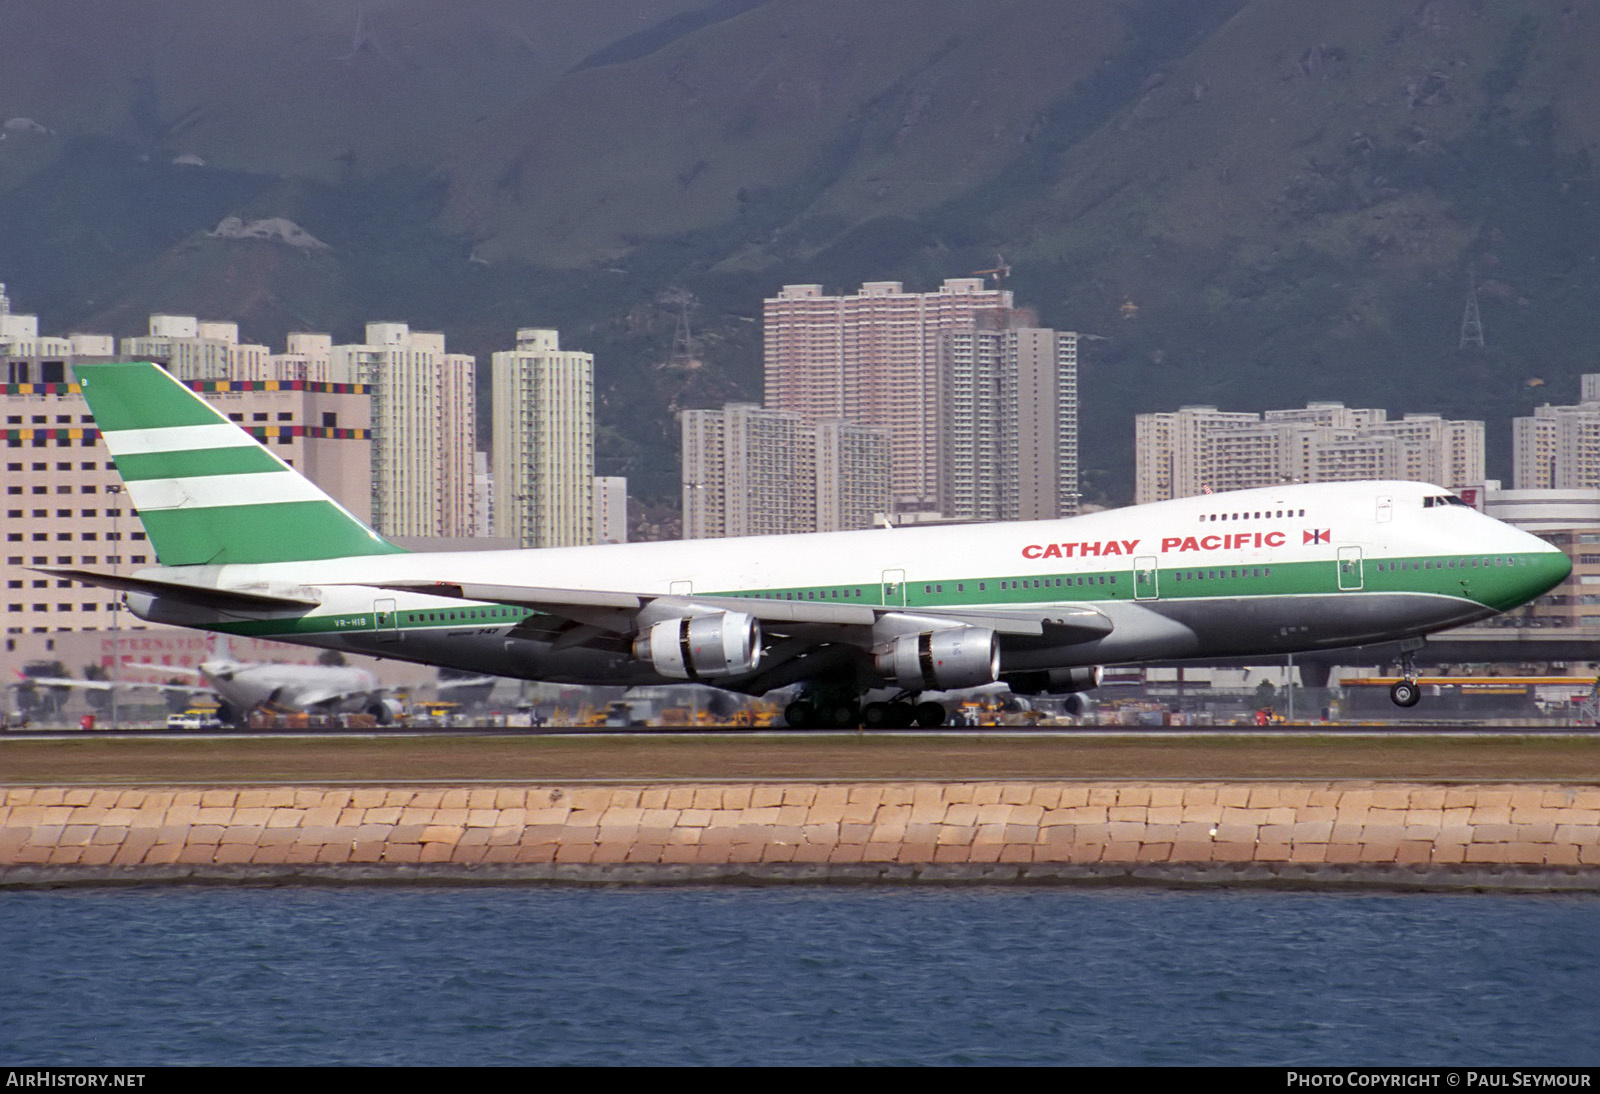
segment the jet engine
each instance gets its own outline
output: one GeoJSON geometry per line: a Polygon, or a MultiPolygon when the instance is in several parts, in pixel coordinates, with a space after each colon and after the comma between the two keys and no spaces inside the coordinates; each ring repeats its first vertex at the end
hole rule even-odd
{"type": "Polygon", "coordinates": [[[404,707],[399,701],[392,699],[375,699],[366,706],[364,713],[373,717],[378,725],[391,725],[396,723],[404,713],[404,707]]]}
{"type": "Polygon", "coordinates": [[[1005,680],[1013,693],[1021,695],[1068,694],[1091,690],[1100,686],[1103,674],[1101,666],[1077,666],[1007,674],[1005,680]]]}
{"type": "Polygon", "coordinates": [[[994,631],[984,627],[960,626],[941,630],[898,636],[888,649],[875,654],[875,667],[879,674],[901,687],[911,691],[956,689],[980,686],[994,682],[999,674],[999,643],[994,631]]]}
{"type": "Polygon", "coordinates": [[[738,675],[753,671],[759,664],[762,637],[759,622],[753,616],[738,612],[722,612],[687,616],[655,623],[634,640],[633,656],[652,665],[656,672],[671,679],[696,680],[738,675]]]}

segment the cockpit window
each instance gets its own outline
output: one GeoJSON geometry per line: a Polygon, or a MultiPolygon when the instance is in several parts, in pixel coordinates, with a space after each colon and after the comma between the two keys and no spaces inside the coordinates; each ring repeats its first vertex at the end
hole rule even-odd
{"type": "Polygon", "coordinates": [[[1462,499],[1454,495],[1429,496],[1423,499],[1424,508],[1440,507],[1449,505],[1471,508],[1462,499]]]}

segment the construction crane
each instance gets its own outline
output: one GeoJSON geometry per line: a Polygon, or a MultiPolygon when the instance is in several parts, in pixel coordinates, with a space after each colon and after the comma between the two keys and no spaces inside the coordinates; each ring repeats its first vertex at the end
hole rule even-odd
{"type": "Polygon", "coordinates": [[[1011,267],[1004,262],[1003,256],[997,253],[996,258],[997,265],[993,268],[972,271],[973,276],[988,277],[993,276],[996,289],[1003,289],[1005,280],[1011,273],[1011,267]]]}

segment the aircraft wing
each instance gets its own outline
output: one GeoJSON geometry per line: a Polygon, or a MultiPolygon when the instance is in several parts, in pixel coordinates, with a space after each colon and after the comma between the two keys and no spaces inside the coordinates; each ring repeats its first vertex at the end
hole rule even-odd
{"type": "Polygon", "coordinates": [[[458,679],[440,679],[434,685],[437,690],[441,691],[458,688],[477,687],[498,682],[500,677],[480,675],[458,679]]]}
{"type": "Polygon", "coordinates": [[[752,674],[719,678],[716,685],[757,695],[834,671],[845,671],[865,655],[908,633],[966,625],[989,628],[1002,639],[1026,643],[1031,639],[1062,643],[1089,641],[1109,633],[1114,625],[1108,617],[1093,609],[1056,606],[1040,609],[1003,609],[968,610],[699,595],[665,595],[444,581],[384,584],[377,587],[456,599],[505,604],[531,609],[549,620],[561,621],[550,636],[553,648],[610,644],[664,621],[710,612],[745,613],[759,620],[767,649],[759,668],[752,674]]]}
{"type": "Polygon", "coordinates": [[[100,691],[135,689],[135,688],[190,693],[206,689],[202,687],[151,682],[120,680],[98,680],[58,677],[40,677],[28,676],[19,673],[19,679],[10,686],[22,688],[32,686],[55,687],[72,687],[100,691]]]}
{"type": "Polygon", "coordinates": [[[196,690],[208,688],[209,684],[205,683],[205,675],[200,669],[185,666],[163,665],[145,662],[137,663],[129,662],[121,666],[121,672],[138,671],[154,673],[162,675],[174,675],[192,677],[200,682],[191,687],[196,690]]]}
{"type": "Polygon", "coordinates": [[[339,702],[369,693],[369,689],[354,689],[345,687],[317,686],[294,690],[292,706],[302,709],[315,707],[334,702],[339,702]]]}
{"type": "Polygon", "coordinates": [[[886,617],[930,619],[990,628],[1002,636],[1041,636],[1048,630],[1087,640],[1111,633],[1112,621],[1095,609],[1054,606],[1044,610],[969,610],[934,607],[909,607],[697,595],[666,595],[454,582],[418,582],[380,585],[386,589],[523,607],[607,632],[625,634],[646,623],[699,610],[743,612],[760,620],[765,630],[779,636],[803,630],[824,637],[829,629],[871,628],[886,617]]]}

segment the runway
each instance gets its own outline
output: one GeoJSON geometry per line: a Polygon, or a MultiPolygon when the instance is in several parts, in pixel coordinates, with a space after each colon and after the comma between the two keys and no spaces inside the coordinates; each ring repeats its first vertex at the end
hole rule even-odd
{"type": "Polygon", "coordinates": [[[658,733],[455,731],[317,734],[11,733],[0,736],[0,786],[495,784],[582,782],[807,781],[811,782],[1048,779],[1266,780],[1297,779],[1550,782],[1600,784],[1600,734],[1539,728],[1337,730],[1279,727],[1272,730],[980,731],[658,733]]]}

